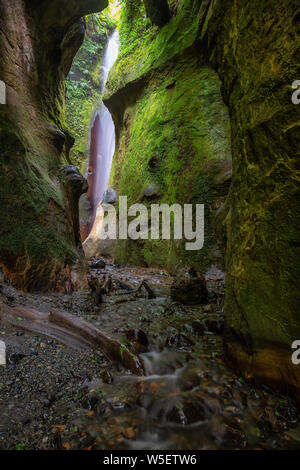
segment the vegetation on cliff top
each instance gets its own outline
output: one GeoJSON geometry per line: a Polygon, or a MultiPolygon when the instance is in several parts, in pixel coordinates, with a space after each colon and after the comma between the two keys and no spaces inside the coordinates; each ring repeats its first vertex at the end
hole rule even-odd
{"type": "Polygon", "coordinates": [[[86,152],[87,150],[89,127],[89,123],[94,111],[99,105],[101,98],[101,66],[108,36],[112,32],[116,25],[107,10],[99,14],[94,14],[86,17],[86,35],[82,46],[74,59],[73,65],[66,81],[66,109],[67,123],[71,133],[75,139],[75,143],[71,151],[71,161],[78,166],[83,172],[87,156],[86,152]]]}

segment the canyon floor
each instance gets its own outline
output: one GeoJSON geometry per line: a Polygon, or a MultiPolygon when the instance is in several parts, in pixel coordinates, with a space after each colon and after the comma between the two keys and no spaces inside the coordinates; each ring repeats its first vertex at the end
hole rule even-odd
{"type": "Polygon", "coordinates": [[[254,383],[247,382],[228,368],[224,361],[222,334],[225,273],[213,268],[206,275],[209,296],[207,304],[188,306],[173,302],[169,296],[172,279],[166,271],[152,268],[120,267],[107,260],[105,269],[92,270],[94,276],[109,274],[112,280],[111,292],[103,298],[101,305],[96,305],[89,291],[82,290],[71,294],[27,294],[17,291],[2,279],[0,286],[1,300],[10,307],[25,307],[44,312],[57,308],[88,321],[129,348],[143,360],[146,376],[136,376],[119,364],[109,361],[106,355],[93,349],[70,348],[48,337],[24,331],[22,327],[23,317],[18,318],[19,328],[0,321],[0,340],[5,342],[7,351],[7,366],[0,368],[0,449],[30,450],[69,449],[99,450],[116,449],[168,449],[172,450],[233,449],[300,449],[300,433],[299,416],[294,402],[290,397],[277,395],[265,386],[256,387],[254,383]],[[144,279],[156,295],[150,299],[147,290],[135,291],[144,279]]]}

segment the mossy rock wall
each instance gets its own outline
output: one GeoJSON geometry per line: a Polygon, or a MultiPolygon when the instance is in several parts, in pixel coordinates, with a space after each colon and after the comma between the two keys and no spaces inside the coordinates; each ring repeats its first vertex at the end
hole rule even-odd
{"type": "Polygon", "coordinates": [[[6,83],[7,95],[7,105],[0,105],[0,197],[1,203],[0,226],[0,264],[4,273],[15,286],[25,290],[44,290],[64,288],[67,283],[80,284],[80,273],[84,273],[84,262],[81,247],[76,245],[76,235],[73,230],[72,216],[68,209],[68,202],[58,176],[60,167],[63,162],[62,151],[69,138],[65,118],[65,78],[70,69],[73,58],[83,40],[85,27],[81,17],[107,6],[106,2],[93,0],[44,2],[13,0],[0,2],[0,79],[6,83]]]}
{"type": "MultiPolygon", "coordinates": [[[[107,100],[120,133],[120,146],[116,158],[114,178],[122,186],[122,155],[140,165],[147,180],[150,171],[145,169],[149,160],[141,151],[141,160],[133,150],[126,152],[135,141],[135,129],[143,133],[143,128],[151,130],[151,107],[157,107],[155,95],[163,90],[156,82],[163,72],[172,75],[178,60],[185,55],[187,65],[194,62],[186,51],[197,50],[198,66],[191,65],[192,71],[198,69],[199,78],[207,65],[216,70],[222,83],[222,95],[230,114],[233,167],[232,185],[227,203],[228,213],[224,215],[228,241],[226,254],[227,276],[225,314],[226,318],[225,351],[230,364],[249,378],[268,383],[282,391],[294,393],[300,399],[300,368],[291,362],[293,340],[300,339],[299,304],[299,175],[297,171],[300,145],[300,107],[292,104],[292,83],[300,77],[299,56],[299,4],[297,0],[279,2],[275,0],[240,2],[232,0],[181,0],[176,17],[159,31],[152,31],[152,36],[133,52],[121,57],[112,74],[107,93],[107,100]],[[130,128],[126,131],[122,130],[123,123],[130,128]],[[149,110],[149,119],[143,109],[149,110]],[[145,121],[139,119],[144,113],[145,121]]],[[[130,172],[125,160],[124,166],[128,187],[134,187],[137,198],[142,186],[130,172]]],[[[171,171],[163,177],[173,183],[164,194],[173,194],[177,187],[171,171]]],[[[159,162],[159,167],[176,161],[180,172],[180,159],[167,158],[159,162]]],[[[168,135],[167,129],[173,127],[166,122],[160,134],[163,144],[168,135]]],[[[124,261],[130,257],[136,261],[135,254],[121,249],[124,261]]],[[[200,161],[196,156],[197,172],[204,182],[200,161]]],[[[139,143],[140,149],[149,148],[145,137],[139,143]]],[[[163,91],[171,96],[179,85],[177,80],[173,91],[163,91]]],[[[203,198],[203,186],[198,181],[197,186],[203,198]]],[[[201,86],[200,79],[197,88],[200,96],[201,86]]],[[[193,138],[190,149],[195,150],[193,138]]],[[[178,178],[179,187],[185,183],[178,178]]],[[[165,108],[168,116],[168,104],[165,108]]]]}
{"type": "MultiPolygon", "coordinates": [[[[149,69],[146,73],[130,82],[125,77],[132,72],[132,59],[152,53],[154,62],[157,58],[156,52],[152,51],[153,43],[146,39],[144,45],[123,57],[121,52],[120,59],[112,73],[108,87],[109,98],[106,102],[113,112],[117,124],[118,146],[114,159],[111,180],[111,184],[121,196],[128,196],[128,206],[138,202],[147,205],[149,216],[151,203],[162,204],[205,204],[205,240],[203,250],[189,251],[185,249],[185,241],[173,240],[150,240],[137,240],[119,241],[114,259],[121,264],[141,264],[151,266],[167,266],[171,272],[175,272],[182,266],[189,264],[204,272],[213,265],[223,268],[223,257],[213,229],[214,217],[217,211],[223,204],[229,189],[231,174],[230,126],[228,112],[221,98],[220,81],[217,75],[198,55],[197,47],[189,47],[177,50],[171,41],[172,50],[165,53],[167,61],[160,64],[155,70],[149,69]],[[150,185],[156,185],[159,189],[159,195],[153,200],[143,196],[144,190],[150,185]],[[115,83],[123,82],[123,86],[115,92],[111,91],[115,83]],[[125,66],[125,60],[128,64],[128,72],[125,66]]],[[[168,37],[168,28],[174,29],[173,23],[163,29],[168,37]]],[[[180,21],[176,20],[177,33],[180,34],[180,21]]],[[[186,9],[182,10],[182,17],[186,16],[186,9]]],[[[158,36],[152,41],[159,41],[158,36]]]]}
{"type": "Polygon", "coordinates": [[[224,97],[231,116],[232,129],[233,173],[230,201],[230,213],[227,258],[227,280],[225,312],[227,325],[226,334],[227,358],[247,376],[279,385],[283,390],[295,391],[299,398],[300,381],[300,369],[291,362],[292,342],[300,337],[299,305],[300,297],[298,288],[300,279],[299,258],[299,180],[298,165],[300,142],[300,108],[292,103],[292,82],[300,76],[299,1],[268,1],[260,2],[255,0],[238,6],[235,1],[215,2],[211,9],[200,34],[207,45],[212,65],[216,68],[222,80],[224,97]]]}

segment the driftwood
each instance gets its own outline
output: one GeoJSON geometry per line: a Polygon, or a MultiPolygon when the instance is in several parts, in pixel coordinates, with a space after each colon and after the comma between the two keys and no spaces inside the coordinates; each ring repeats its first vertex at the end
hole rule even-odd
{"type": "MultiPolygon", "coordinates": [[[[147,280],[143,280],[139,285],[137,289],[133,289],[129,291],[126,293],[119,293],[114,295],[118,296],[135,295],[139,293],[142,289],[143,287],[146,291],[149,299],[154,299],[157,297],[156,296],[153,290],[146,281],[147,280]]],[[[125,299],[120,299],[120,300],[115,303],[118,303],[124,302],[127,300],[125,299]]]]}
{"type": "Polygon", "coordinates": [[[110,276],[106,276],[103,282],[103,279],[99,281],[99,278],[94,276],[90,276],[88,281],[90,289],[91,289],[93,298],[94,298],[95,304],[97,305],[101,304],[103,299],[103,295],[107,295],[110,291],[112,288],[112,280],[110,276]]]}
{"type": "Polygon", "coordinates": [[[94,349],[99,350],[112,361],[120,362],[133,373],[140,376],[144,374],[144,369],[142,361],[127,348],[124,344],[104,333],[90,323],[66,312],[55,309],[51,309],[50,313],[44,313],[28,308],[11,308],[2,301],[0,304],[0,319],[5,322],[18,329],[49,337],[70,347],[83,350],[94,349]]]}
{"type": "Polygon", "coordinates": [[[156,298],[156,296],[153,290],[146,281],[147,280],[143,280],[140,284],[136,291],[136,293],[140,292],[142,289],[143,288],[147,291],[149,300],[150,299],[152,299],[156,298]]]}

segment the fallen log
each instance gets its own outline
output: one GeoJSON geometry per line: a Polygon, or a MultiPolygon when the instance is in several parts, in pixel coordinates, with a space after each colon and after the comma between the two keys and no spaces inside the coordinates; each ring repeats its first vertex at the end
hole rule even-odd
{"type": "Polygon", "coordinates": [[[132,353],[124,344],[104,333],[90,323],[71,314],[55,309],[51,309],[50,313],[45,313],[29,308],[12,308],[3,302],[0,302],[0,319],[4,322],[18,329],[48,337],[70,347],[81,350],[95,349],[100,351],[111,360],[122,364],[133,373],[140,376],[144,375],[144,369],[143,364],[139,357],[132,353]]]}
{"type": "Polygon", "coordinates": [[[56,309],[51,309],[49,317],[50,322],[63,326],[64,326],[74,332],[82,334],[87,341],[97,349],[101,350],[104,353],[112,360],[120,362],[128,369],[137,375],[144,375],[144,370],[143,365],[139,358],[132,353],[126,346],[117,340],[110,337],[102,332],[92,324],[68,313],[60,311],[56,309]]]}
{"type": "Polygon", "coordinates": [[[124,295],[132,296],[130,295],[136,296],[142,289],[143,288],[145,289],[148,295],[148,299],[155,299],[156,297],[154,291],[144,279],[143,282],[142,280],[137,288],[138,289],[133,289],[129,291],[126,293],[118,293],[113,295],[116,296],[126,296],[124,295]]]}

